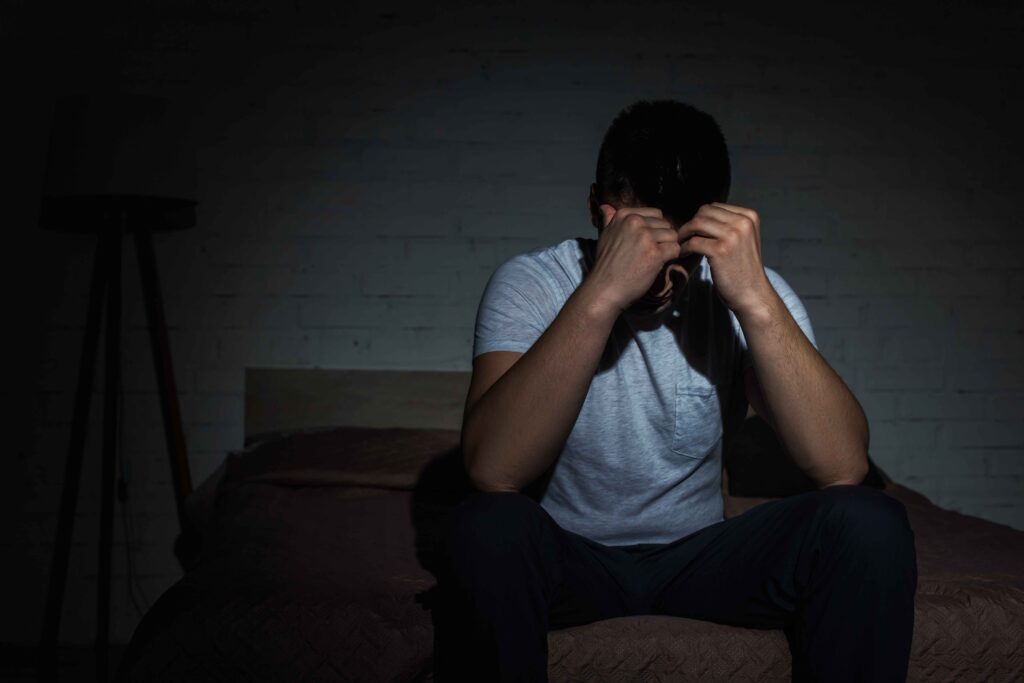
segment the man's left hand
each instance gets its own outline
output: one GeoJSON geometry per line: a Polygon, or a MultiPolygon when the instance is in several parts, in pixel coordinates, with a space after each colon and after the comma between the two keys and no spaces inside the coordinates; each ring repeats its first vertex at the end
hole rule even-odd
{"type": "Polygon", "coordinates": [[[677,230],[681,247],[680,258],[697,252],[707,257],[712,272],[714,287],[727,306],[737,314],[758,310],[768,304],[775,292],[765,273],[761,252],[759,216],[753,209],[717,202],[701,206],[695,215],[677,230]]]}

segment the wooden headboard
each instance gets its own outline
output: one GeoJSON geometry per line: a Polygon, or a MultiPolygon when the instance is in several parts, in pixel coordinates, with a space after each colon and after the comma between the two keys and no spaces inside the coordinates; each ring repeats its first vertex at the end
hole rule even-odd
{"type": "Polygon", "coordinates": [[[471,375],[470,371],[431,371],[409,370],[301,368],[257,368],[245,368],[245,406],[244,431],[246,443],[262,434],[283,430],[335,426],[435,428],[459,429],[471,375]]]}

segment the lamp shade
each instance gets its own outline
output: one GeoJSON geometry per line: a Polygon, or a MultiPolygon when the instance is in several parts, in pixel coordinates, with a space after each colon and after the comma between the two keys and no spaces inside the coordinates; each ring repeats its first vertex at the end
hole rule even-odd
{"type": "Polygon", "coordinates": [[[148,221],[153,229],[176,229],[194,224],[196,181],[195,153],[185,111],[168,99],[135,93],[70,94],[57,99],[55,104],[43,185],[41,222],[44,228],[75,232],[95,230],[101,214],[116,210],[130,211],[133,217],[148,221]]]}

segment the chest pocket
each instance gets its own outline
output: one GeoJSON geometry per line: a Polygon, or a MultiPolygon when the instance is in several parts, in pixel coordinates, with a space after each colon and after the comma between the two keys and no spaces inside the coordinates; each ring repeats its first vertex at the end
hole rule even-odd
{"type": "Polygon", "coordinates": [[[682,374],[676,381],[674,427],[672,442],[672,451],[680,455],[698,460],[704,459],[711,451],[723,434],[720,399],[715,385],[706,376],[694,372],[690,378],[682,374]]]}

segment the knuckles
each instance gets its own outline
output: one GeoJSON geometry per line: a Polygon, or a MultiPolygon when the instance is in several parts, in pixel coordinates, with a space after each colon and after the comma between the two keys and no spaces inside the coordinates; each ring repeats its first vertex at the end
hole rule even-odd
{"type": "Polygon", "coordinates": [[[646,227],[646,223],[642,216],[638,214],[629,214],[623,222],[623,227],[630,230],[637,231],[641,230],[646,227]]]}

